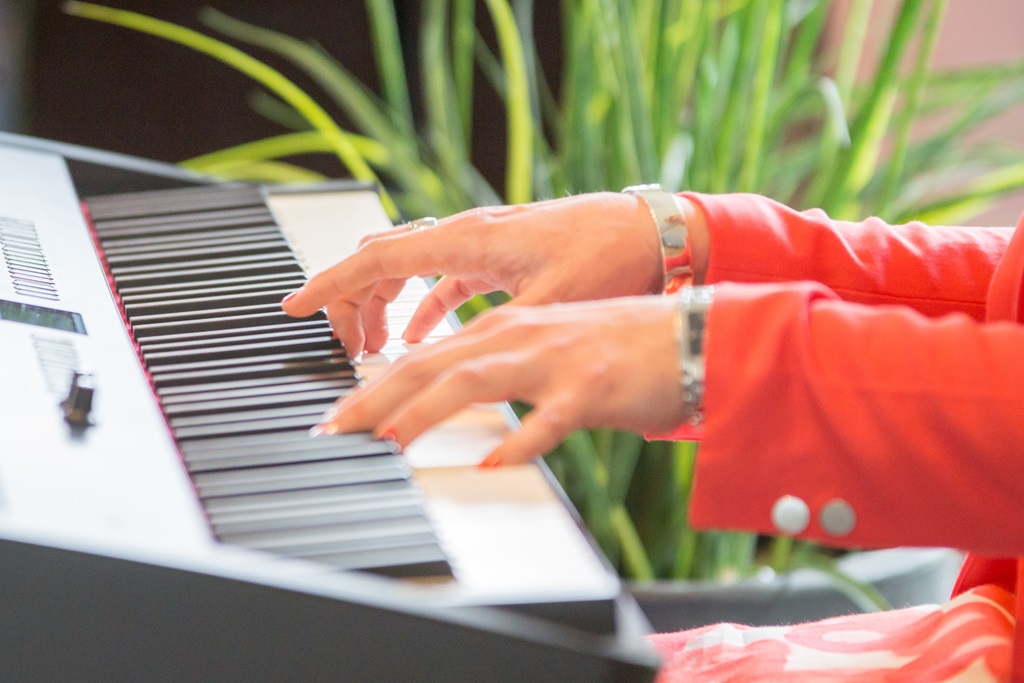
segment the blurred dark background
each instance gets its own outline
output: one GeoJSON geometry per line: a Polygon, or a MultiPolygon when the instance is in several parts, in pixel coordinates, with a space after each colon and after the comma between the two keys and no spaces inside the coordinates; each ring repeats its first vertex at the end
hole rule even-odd
{"type": "MultiPolygon", "coordinates": [[[[184,47],[132,31],[64,15],[61,0],[0,0],[0,129],[167,161],[176,161],[285,131],[250,109],[247,99],[256,89],[255,84],[219,62],[184,47]]],[[[316,40],[368,86],[377,86],[364,0],[104,0],[105,4],[140,12],[202,30],[196,14],[207,4],[235,17],[297,37],[316,40]]],[[[980,0],[950,4],[933,64],[939,69],[1024,59],[1024,42],[1021,38],[1024,4],[1018,0],[980,0]]],[[[501,103],[478,75],[478,98],[474,115],[473,161],[494,186],[501,186],[504,163],[504,119],[501,103]]],[[[558,3],[533,1],[534,25],[540,57],[552,84],[556,86],[560,51],[558,3]]],[[[416,42],[421,4],[420,0],[394,0],[415,102],[418,67],[416,42]]],[[[1024,144],[1019,111],[1013,111],[986,128],[987,136],[1014,147],[1024,144]]],[[[1015,223],[1023,197],[1003,201],[1004,207],[977,219],[977,224],[1015,223]]],[[[338,162],[326,156],[301,160],[331,177],[342,173],[338,162]]],[[[300,74],[275,60],[271,62],[315,95],[320,91],[300,74]]],[[[487,11],[478,3],[478,29],[493,43],[487,11]]],[[[884,22],[894,0],[876,0],[876,14],[884,22]]],[[[849,0],[835,0],[840,8],[849,0]]]]}
{"type": "MultiPolygon", "coordinates": [[[[285,131],[252,110],[246,100],[257,88],[255,83],[215,60],[178,45],[140,33],[63,14],[61,0],[0,0],[0,129],[166,161],[176,161],[285,131]]],[[[377,85],[364,0],[299,0],[279,2],[244,0],[113,0],[106,4],[143,13],[210,33],[197,19],[199,9],[208,4],[231,16],[302,38],[315,40],[371,88],[377,85]]],[[[485,93],[476,113],[474,155],[486,176],[499,183],[503,164],[499,151],[505,139],[501,103],[483,86],[485,93]]],[[[409,69],[410,84],[415,97],[417,60],[416,47],[420,1],[396,0],[395,4],[409,69]]],[[[256,51],[254,55],[266,59],[316,96],[320,91],[300,73],[267,54],[256,51]]],[[[342,172],[336,160],[322,157],[302,160],[306,164],[335,177],[342,172]]],[[[478,10],[480,31],[487,36],[491,28],[485,10],[478,10]]],[[[539,30],[557,30],[557,21],[539,21],[539,30]]],[[[542,2],[536,11],[553,15],[554,3],[546,11],[542,2]]]]}

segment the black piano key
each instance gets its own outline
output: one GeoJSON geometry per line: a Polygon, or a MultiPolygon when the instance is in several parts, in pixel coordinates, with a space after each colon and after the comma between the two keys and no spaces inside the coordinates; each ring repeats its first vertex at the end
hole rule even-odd
{"type": "Polygon", "coordinates": [[[295,319],[286,315],[283,311],[270,309],[261,312],[244,315],[239,314],[226,316],[204,318],[197,320],[183,319],[165,322],[154,322],[138,323],[132,320],[132,330],[138,338],[156,335],[179,334],[215,330],[228,330],[246,327],[253,327],[275,323],[286,324],[295,319]]]}
{"type": "Polygon", "coordinates": [[[318,393],[315,397],[303,400],[298,392],[289,400],[272,400],[269,408],[257,399],[252,404],[244,404],[243,400],[229,401],[228,407],[211,410],[195,410],[195,403],[188,403],[193,409],[180,411],[176,414],[166,413],[172,427],[195,427],[201,425],[226,424],[275,418],[284,418],[302,415],[321,416],[334,401],[336,395],[331,392],[318,393]]]}
{"type": "Polygon", "coordinates": [[[260,287],[274,282],[283,281],[305,283],[305,276],[297,271],[288,273],[264,273],[250,276],[228,277],[189,281],[185,283],[157,284],[146,286],[128,287],[118,286],[118,292],[121,298],[126,301],[139,297],[150,297],[189,296],[193,292],[217,291],[225,288],[260,287]]]}
{"type": "Polygon", "coordinates": [[[273,224],[273,219],[266,210],[256,207],[229,212],[200,212],[170,216],[138,216],[133,218],[93,222],[101,245],[116,245],[127,240],[165,237],[172,238],[193,235],[203,235],[219,229],[236,229],[243,230],[255,227],[265,227],[273,224]]]}
{"type": "Polygon", "coordinates": [[[107,262],[112,269],[126,267],[144,267],[149,264],[158,264],[163,267],[169,267],[194,263],[209,263],[212,257],[230,254],[236,263],[238,258],[249,256],[260,256],[268,254],[281,254],[288,245],[283,239],[269,240],[249,241],[242,243],[223,242],[219,244],[192,248],[136,250],[128,253],[108,255],[107,262]]]}
{"type": "Polygon", "coordinates": [[[286,393],[258,394],[240,398],[217,400],[204,400],[188,402],[181,402],[165,405],[165,413],[168,418],[175,418],[187,416],[214,414],[224,414],[267,406],[275,406],[279,407],[308,404],[320,406],[322,411],[335,402],[343,394],[339,388],[316,390],[299,390],[286,393]]]}
{"type": "Polygon", "coordinates": [[[342,501],[350,501],[355,503],[377,499],[420,498],[421,494],[415,489],[408,486],[404,479],[326,487],[321,487],[214,498],[205,500],[205,507],[209,515],[221,519],[233,519],[244,518],[251,514],[264,514],[286,513],[291,510],[312,509],[325,505],[332,505],[342,501]]]}
{"type": "Polygon", "coordinates": [[[348,362],[347,352],[339,345],[333,344],[324,349],[308,349],[280,352],[254,358],[250,357],[229,358],[206,361],[186,359],[182,362],[165,364],[153,369],[154,374],[173,373],[180,372],[229,370],[234,367],[246,366],[258,364],[279,363],[285,364],[312,361],[331,362],[329,361],[348,362]]]}
{"type": "Polygon", "coordinates": [[[215,296],[200,298],[175,299],[158,302],[135,304],[125,304],[124,308],[129,317],[140,322],[180,319],[197,319],[207,316],[220,315],[233,311],[252,311],[256,310],[273,311],[280,308],[280,300],[292,290],[288,288],[269,288],[261,291],[242,294],[215,296]]]}
{"type": "Polygon", "coordinates": [[[193,475],[193,482],[201,498],[242,495],[307,488],[387,481],[406,480],[410,473],[407,463],[401,456],[391,454],[299,464],[293,464],[200,473],[193,475]]]}
{"type": "Polygon", "coordinates": [[[246,225],[225,229],[212,229],[199,232],[177,232],[166,235],[154,235],[148,231],[145,235],[138,237],[104,238],[102,242],[105,256],[120,255],[136,249],[148,250],[173,247],[195,247],[212,241],[244,241],[264,237],[281,238],[281,232],[276,226],[269,224],[250,226],[246,225]]]}
{"type": "Polygon", "coordinates": [[[213,381],[222,381],[250,368],[255,378],[261,371],[264,375],[299,374],[304,372],[303,368],[308,368],[308,372],[315,373],[335,369],[331,365],[343,364],[349,366],[349,357],[342,347],[332,345],[332,348],[274,353],[259,356],[208,360],[187,360],[183,362],[156,365],[151,368],[151,375],[157,381],[165,380],[169,384],[176,378],[186,379],[193,376],[198,384],[213,381]]]}
{"type": "Polygon", "coordinates": [[[321,554],[355,551],[377,548],[392,548],[433,542],[433,533],[428,521],[424,516],[418,514],[413,516],[396,520],[379,520],[322,526],[312,526],[304,528],[276,529],[244,533],[220,534],[221,539],[250,548],[273,551],[292,556],[311,557],[321,554]]]}
{"type": "MultiPolygon", "coordinates": [[[[234,451],[245,448],[256,450],[263,448],[288,448],[296,444],[320,439],[311,439],[308,434],[282,433],[255,435],[239,435],[224,437],[211,437],[207,439],[190,441],[181,445],[182,452],[190,455],[198,453],[211,453],[225,451],[234,451]]],[[[389,442],[376,440],[367,432],[332,435],[328,440],[342,447],[357,445],[369,446],[382,443],[392,448],[392,453],[397,453],[393,444],[389,442]]]]}
{"type": "Polygon", "coordinates": [[[217,389],[223,388],[225,383],[238,382],[242,383],[251,382],[251,386],[258,386],[264,380],[280,377],[289,378],[302,378],[323,373],[331,373],[332,377],[344,372],[354,377],[354,373],[343,359],[339,358],[335,361],[312,360],[307,362],[263,363],[232,368],[195,371],[167,372],[155,372],[151,375],[159,396],[164,390],[174,387],[196,388],[203,384],[208,384],[217,389]]]}
{"type": "Polygon", "coordinates": [[[288,431],[293,432],[307,431],[318,422],[316,413],[312,415],[291,415],[257,421],[250,421],[235,423],[224,423],[174,427],[173,430],[179,441],[229,435],[251,435],[272,432],[288,431]]]}
{"type": "Polygon", "coordinates": [[[184,454],[186,464],[190,473],[198,473],[224,470],[321,461],[345,458],[359,458],[378,455],[394,454],[394,448],[382,442],[368,446],[364,444],[345,446],[338,446],[324,443],[320,440],[307,437],[307,444],[300,446],[292,446],[286,449],[245,449],[227,450],[190,454],[184,454]]]}
{"type": "MultiPolygon", "coordinates": [[[[133,255],[146,255],[180,250],[215,249],[232,245],[244,246],[253,243],[267,241],[277,244],[285,241],[284,236],[271,225],[253,225],[224,230],[213,230],[197,232],[177,232],[165,235],[103,240],[104,255],[107,259],[131,257],[133,255]]],[[[281,251],[288,251],[289,247],[283,246],[281,251]]]]}
{"type": "Polygon", "coordinates": [[[297,278],[291,277],[279,279],[265,279],[250,284],[213,287],[206,287],[198,289],[181,289],[177,291],[170,291],[122,296],[121,300],[126,309],[131,311],[133,307],[152,305],[159,305],[177,301],[188,302],[195,300],[204,301],[220,298],[230,298],[243,297],[247,295],[259,295],[271,292],[283,291],[288,292],[302,286],[304,280],[297,278]]]}
{"type": "Polygon", "coordinates": [[[315,374],[339,369],[338,366],[349,367],[347,354],[340,347],[326,352],[299,352],[249,359],[230,359],[222,361],[205,361],[171,364],[151,368],[151,378],[158,389],[163,386],[177,386],[276,376],[315,374]]]}
{"type": "Polygon", "coordinates": [[[241,327],[237,329],[219,329],[177,333],[162,335],[153,334],[137,341],[144,350],[151,348],[157,349],[170,347],[180,343],[212,344],[225,345],[236,341],[243,343],[252,339],[261,339],[268,335],[272,337],[279,333],[285,335],[312,332],[324,332],[331,335],[331,328],[322,314],[318,313],[312,317],[303,319],[294,319],[270,325],[256,325],[241,327]]]}
{"type": "Polygon", "coordinates": [[[292,543],[247,542],[243,537],[229,536],[225,540],[243,546],[330,565],[338,569],[367,571],[396,577],[411,576],[451,576],[451,568],[425,520],[419,531],[415,525],[399,526],[400,521],[390,521],[369,530],[369,534],[359,537],[354,534],[340,533],[334,536],[322,534],[304,544],[296,541],[292,543]]]}
{"type": "Polygon", "coordinates": [[[310,453],[338,453],[337,458],[357,457],[360,452],[370,455],[398,454],[398,450],[389,441],[372,439],[368,433],[361,439],[348,440],[344,434],[331,437],[315,437],[299,431],[259,434],[221,435],[186,441],[180,443],[182,456],[187,463],[193,463],[198,467],[211,468],[202,464],[208,462],[225,462],[248,455],[287,458],[290,451],[302,451],[310,453]]]}
{"type": "Polygon", "coordinates": [[[109,222],[121,218],[156,215],[169,216],[216,210],[221,214],[240,207],[259,208],[267,211],[259,188],[242,186],[237,188],[191,188],[133,193],[90,198],[88,202],[89,212],[94,222],[109,222]]]}
{"type": "Polygon", "coordinates": [[[130,315],[136,314],[133,310],[139,307],[189,302],[193,305],[202,306],[211,305],[207,302],[219,299],[243,299],[247,296],[263,296],[278,292],[292,292],[301,281],[294,279],[289,281],[262,283],[258,285],[223,287],[210,287],[197,291],[181,291],[132,296],[121,300],[130,315]]]}
{"type": "Polygon", "coordinates": [[[231,412],[217,412],[210,414],[196,414],[170,418],[170,424],[175,430],[190,427],[221,425],[238,425],[244,422],[254,422],[261,423],[273,420],[294,417],[309,417],[314,421],[309,424],[314,424],[319,417],[324,411],[323,404],[330,405],[331,401],[321,401],[319,405],[300,404],[288,406],[275,406],[271,408],[261,408],[231,412]]]}
{"type": "Polygon", "coordinates": [[[143,326],[152,324],[173,323],[178,321],[193,322],[200,322],[208,318],[219,318],[228,319],[268,313],[276,314],[281,313],[279,301],[275,300],[271,302],[233,305],[217,308],[206,308],[195,310],[186,310],[148,315],[132,315],[130,319],[134,325],[143,326]]]}
{"type": "Polygon", "coordinates": [[[315,378],[278,384],[269,384],[261,386],[256,391],[250,388],[240,389],[224,389],[209,391],[197,391],[189,393],[170,394],[163,397],[162,402],[166,412],[181,406],[199,405],[205,403],[218,403],[226,401],[264,400],[273,401],[278,397],[285,402],[290,401],[290,395],[311,392],[335,392],[337,396],[355,386],[358,380],[348,374],[347,376],[330,380],[315,378]]]}
{"type": "MultiPolygon", "coordinates": [[[[305,282],[304,270],[274,222],[258,188],[241,185],[138,194],[89,201],[90,211],[111,276],[154,387],[214,533],[220,541],[323,562],[331,567],[410,576],[451,575],[451,570],[423,508],[423,499],[406,461],[393,444],[361,433],[312,438],[307,431],[341,395],[357,386],[359,377],[322,313],[298,321],[283,314],[279,300],[305,282]]],[[[30,270],[34,264],[13,264],[30,270]]]]}
{"type": "Polygon", "coordinates": [[[350,365],[338,363],[329,372],[317,365],[313,365],[314,372],[264,376],[227,380],[213,380],[197,384],[183,383],[179,385],[156,385],[156,392],[162,401],[170,397],[189,395],[193,396],[207,391],[213,392],[237,390],[262,391],[267,387],[294,386],[304,385],[309,382],[328,381],[351,381],[358,376],[350,365]]]}
{"type": "MultiPolygon", "coordinates": [[[[246,267],[259,270],[266,264],[288,259],[288,255],[279,251],[264,253],[196,259],[186,263],[171,262],[165,263],[117,266],[109,269],[115,278],[129,278],[133,276],[146,275],[165,278],[168,282],[178,278],[189,278],[196,274],[212,274],[216,272],[228,272],[227,269],[238,267],[246,267]]],[[[298,262],[293,260],[293,265],[298,267],[298,262]]]]}
{"type": "Polygon", "coordinates": [[[203,267],[182,268],[173,272],[146,270],[139,272],[122,272],[115,276],[118,282],[128,287],[141,287],[173,283],[185,283],[199,279],[221,277],[225,278],[257,276],[263,274],[282,273],[292,275],[301,273],[301,268],[295,258],[284,256],[257,262],[248,261],[232,264],[214,265],[203,267]]]}
{"type": "Polygon", "coordinates": [[[341,348],[340,344],[328,335],[319,335],[315,337],[303,337],[271,341],[212,346],[205,348],[196,346],[182,347],[166,351],[156,351],[146,350],[145,357],[147,365],[153,366],[171,364],[177,361],[211,361],[246,358],[264,357],[287,352],[319,351],[326,352],[341,348]]]}
{"type": "Polygon", "coordinates": [[[377,496],[368,499],[356,500],[341,499],[329,503],[285,510],[268,510],[238,514],[211,515],[211,526],[220,537],[235,534],[246,534],[289,529],[405,518],[419,516],[422,511],[422,500],[411,494],[404,493],[396,496],[377,496]]]}
{"type": "Polygon", "coordinates": [[[444,551],[436,541],[417,545],[405,546],[398,548],[377,548],[370,550],[320,554],[308,559],[312,559],[319,563],[330,565],[340,570],[358,570],[395,578],[451,577],[453,571],[444,551]]]}
{"type": "Polygon", "coordinates": [[[322,349],[315,346],[307,346],[295,351],[285,350],[258,357],[244,357],[219,359],[206,361],[183,358],[181,362],[162,364],[158,368],[154,368],[154,372],[200,371],[208,369],[224,369],[232,367],[258,363],[280,362],[284,363],[297,362],[303,362],[313,360],[347,362],[349,358],[347,353],[341,345],[336,343],[326,343],[322,349]]]}
{"type": "Polygon", "coordinates": [[[340,347],[340,343],[334,338],[329,329],[295,329],[269,333],[246,334],[173,342],[156,342],[148,340],[142,350],[147,356],[146,363],[155,362],[165,354],[174,353],[186,354],[194,351],[199,352],[216,353],[218,349],[225,351],[233,348],[252,347],[256,349],[260,347],[270,348],[279,345],[311,343],[315,341],[324,342],[340,347]]]}

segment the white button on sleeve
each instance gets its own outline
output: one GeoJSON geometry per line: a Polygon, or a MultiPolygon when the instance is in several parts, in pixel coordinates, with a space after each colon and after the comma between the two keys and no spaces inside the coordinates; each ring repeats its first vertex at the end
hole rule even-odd
{"type": "Polygon", "coordinates": [[[795,496],[788,495],[781,498],[774,504],[771,513],[772,521],[778,531],[787,535],[795,535],[804,531],[808,526],[810,519],[810,511],[808,505],[801,499],[795,496]]]}
{"type": "Polygon", "coordinates": [[[843,499],[834,499],[825,504],[822,508],[819,517],[820,525],[825,532],[833,536],[840,537],[848,535],[854,528],[856,524],[856,514],[851,505],[843,499]]]}

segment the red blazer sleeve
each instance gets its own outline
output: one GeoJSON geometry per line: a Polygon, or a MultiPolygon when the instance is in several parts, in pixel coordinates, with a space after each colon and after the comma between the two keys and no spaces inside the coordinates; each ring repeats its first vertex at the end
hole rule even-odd
{"type": "Polygon", "coordinates": [[[771,514],[781,499],[792,497],[807,504],[807,525],[797,536],[850,546],[946,545],[993,555],[1024,555],[1024,362],[1024,327],[1011,322],[979,322],[988,281],[1009,238],[1010,231],[831,223],[819,212],[797,213],[766,200],[742,198],[741,209],[724,208],[717,199],[706,202],[712,238],[711,278],[762,280],[760,284],[721,283],[707,321],[706,419],[691,511],[692,522],[699,527],[749,529],[778,534],[771,514]],[[837,536],[821,516],[838,503],[854,513],[853,526],[837,536]],[[751,269],[722,245],[741,233],[746,253],[762,256],[751,269]],[[725,210],[737,231],[724,238],[718,219],[725,210]],[[810,276],[817,282],[781,282],[795,276],[810,276]],[[859,302],[908,304],[869,306],[859,302]],[[939,316],[951,308],[964,312],[939,316]]]}
{"type": "Polygon", "coordinates": [[[1010,228],[933,227],[918,223],[890,226],[875,217],[859,223],[831,220],[820,210],[799,212],[766,198],[751,194],[707,195],[686,192],[684,196],[697,205],[707,218],[710,245],[707,281],[762,282],[809,280],[823,283],[845,300],[871,304],[891,303],[909,306],[927,315],[940,315],[954,311],[964,312],[979,320],[984,318],[987,287],[1014,231],[1010,228]]]}

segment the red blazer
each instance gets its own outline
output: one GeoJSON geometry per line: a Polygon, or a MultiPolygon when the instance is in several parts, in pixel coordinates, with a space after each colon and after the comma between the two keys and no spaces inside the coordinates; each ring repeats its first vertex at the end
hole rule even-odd
{"type": "Polygon", "coordinates": [[[830,220],[822,211],[799,212],[754,195],[687,195],[707,216],[711,247],[706,281],[720,285],[707,319],[706,421],[696,475],[691,520],[699,527],[748,529],[777,534],[779,522],[797,537],[857,547],[912,545],[954,547],[969,551],[956,591],[983,583],[998,583],[1017,594],[1014,677],[1024,681],[1024,372],[1024,217],[1017,229],[932,227],[917,223],[892,227],[875,218],[859,223],[830,220]]]}

